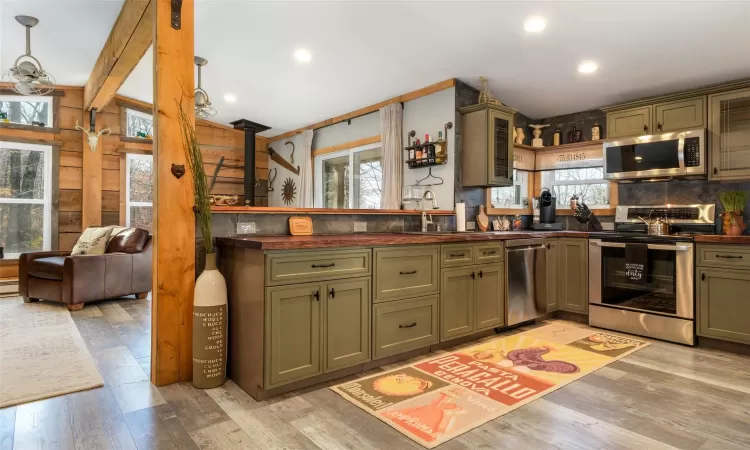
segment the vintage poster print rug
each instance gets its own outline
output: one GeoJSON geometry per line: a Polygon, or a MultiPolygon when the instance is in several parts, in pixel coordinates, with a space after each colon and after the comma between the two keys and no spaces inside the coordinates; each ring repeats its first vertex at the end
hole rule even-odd
{"type": "Polygon", "coordinates": [[[560,322],[552,322],[544,326],[430,358],[408,366],[334,386],[332,390],[344,398],[427,448],[432,448],[541,397],[636,351],[647,346],[648,342],[560,322]]]}

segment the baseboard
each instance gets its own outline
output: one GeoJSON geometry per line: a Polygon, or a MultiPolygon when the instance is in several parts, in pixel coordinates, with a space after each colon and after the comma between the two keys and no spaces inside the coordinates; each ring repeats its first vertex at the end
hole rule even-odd
{"type": "Polygon", "coordinates": [[[740,354],[750,356],[750,345],[734,342],[699,336],[698,339],[698,347],[740,354]]]}

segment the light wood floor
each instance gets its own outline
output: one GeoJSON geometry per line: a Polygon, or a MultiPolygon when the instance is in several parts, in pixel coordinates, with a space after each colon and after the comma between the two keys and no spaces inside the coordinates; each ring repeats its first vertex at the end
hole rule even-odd
{"type": "MultiPolygon", "coordinates": [[[[230,382],[220,388],[202,392],[185,383],[156,388],[148,380],[150,340],[150,300],[124,299],[91,304],[72,315],[106,383],[104,387],[0,410],[0,450],[21,449],[345,449],[419,449],[423,448],[325,388],[341,380],[257,403],[230,382]]],[[[439,449],[668,449],[750,449],[750,357],[656,342],[650,346],[443,445],[439,449]]]]}

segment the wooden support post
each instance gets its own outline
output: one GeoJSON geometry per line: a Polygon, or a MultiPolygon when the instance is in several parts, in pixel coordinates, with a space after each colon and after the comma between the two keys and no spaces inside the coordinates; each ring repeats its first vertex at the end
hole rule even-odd
{"type": "Polygon", "coordinates": [[[178,31],[171,27],[171,0],[158,0],[150,2],[155,6],[154,63],[154,182],[153,211],[154,231],[152,347],[151,381],[158,386],[190,380],[192,376],[192,307],[195,278],[195,218],[193,210],[194,200],[190,169],[186,160],[177,113],[179,100],[193,122],[194,59],[194,0],[183,0],[181,8],[181,27],[178,31]],[[186,174],[178,179],[171,172],[172,164],[185,166],[186,174]]]}
{"type": "MultiPolygon", "coordinates": [[[[84,134],[82,141],[82,227],[82,231],[89,227],[101,226],[102,212],[102,187],[103,183],[102,179],[103,175],[102,171],[103,157],[103,138],[99,138],[95,152],[91,150],[84,134]]],[[[90,113],[84,110],[83,117],[84,121],[83,126],[86,130],[89,130],[90,124],[90,113]]],[[[95,128],[97,132],[102,128],[101,122],[95,122],[95,128]]]]}

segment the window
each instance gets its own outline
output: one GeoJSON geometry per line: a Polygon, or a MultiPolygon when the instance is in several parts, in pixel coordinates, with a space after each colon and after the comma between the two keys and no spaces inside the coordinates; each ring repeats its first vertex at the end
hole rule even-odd
{"type": "Polygon", "coordinates": [[[126,124],[126,136],[131,137],[152,138],[153,134],[153,116],[134,109],[125,108],[126,124]]]}
{"type": "Polygon", "coordinates": [[[315,169],[315,203],[316,207],[330,208],[379,209],[382,195],[382,184],[381,147],[378,143],[314,157],[315,169]]]}
{"type": "Polygon", "coordinates": [[[51,146],[6,142],[0,142],[0,246],[4,247],[6,257],[15,258],[21,253],[51,249],[51,146]]]}
{"type": "Polygon", "coordinates": [[[28,125],[36,125],[48,127],[53,127],[53,112],[52,97],[44,96],[0,96],[0,116],[3,115],[12,123],[28,125]]]}
{"type": "Polygon", "coordinates": [[[526,171],[514,169],[513,174],[513,178],[514,182],[513,186],[503,187],[493,187],[490,191],[490,202],[491,208],[502,209],[524,209],[528,208],[529,202],[529,173],[526,171]]]}
{"type": "Polygon", "coordinates": [[[542,172],[541,186],[549,188],[555,195],[558,207],[568,207],[570,199],[575,193],[589,208],[608,208],[610,203],[609,198],[609,182],[603,179],[603,167],[593,167],[589,168],[561,169],[542,172]]]}
{"type": "Polygon", "coordinates": [[[152,155],[127,154],[126,161],[126,168],[127,172],[126,181],[126,226],[142,228],[153,231],[153,176],[153,159],[152,155]]]}

